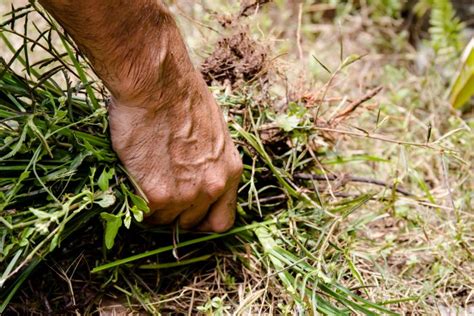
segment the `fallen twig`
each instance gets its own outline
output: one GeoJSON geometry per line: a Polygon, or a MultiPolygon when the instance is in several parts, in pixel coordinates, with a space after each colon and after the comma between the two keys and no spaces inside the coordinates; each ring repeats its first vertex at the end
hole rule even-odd
{"type": "Polygon", "coordinates": [[[413,194],[405,190],[394,185],[389,184],[383,181],[370,178],[362,177],[347,175],[340,176],[332,175],[321,175],[302,173],[297,173],[292,176],[296,179],[306,180],[327,181],[331,181],[342,180],[343,183],[351,182],[366,183],[385,187],[395,191],[406,196],[413,196],[413,194]]]}
{"type": "MultiPolygon", "coordinates": [[[[433,146],[434,142],[428,143],[422,143],[416,142],[404,141],[388,138],[379,134],[364,133],[360,133],[352,131],[332,128],[315,126],[312,129],[316,130],[329,132],[348,135],[357,137],[368,138],[396,144],[401,145],[420,147],[436,150],[441,150],[433,146]]],[[[450,150],[453,151],[455,150],[450,150]]]]}
{"type": "Polygon", "coordinates": [[[355,100],[350,103],[348,107],[347,107],[336,115],[335,117],[330,120],[329,124],[331,125],[336,124],[336,125],[343,119],[353,112],[362,104],[371,99],[375,96],[382,91],[383,88],[384,87],[380,86],[376,88],[371,90],[370,90],[364,95],[358,99],[355,100]]]}

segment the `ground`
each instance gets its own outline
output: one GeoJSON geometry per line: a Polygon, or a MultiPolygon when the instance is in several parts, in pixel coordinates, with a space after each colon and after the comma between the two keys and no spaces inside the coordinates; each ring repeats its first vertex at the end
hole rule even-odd
{"type": "MultiPolygon", "coordinates": [[[[334,1],[312,2],[280,1],[254,6],[250,0],[240,4],[229,1],[179,1],[171,2],[196,64],[201,65],[204,75],[223,108],[233,136],[242,154],[246,167],[239,195],[239,219],[236,227],[228,236],[180,234],[170,228],[144,228],[138,225],[120,231],[113,249],[107,253],[102,246],[102,224],[98,219],[63,242],[23,284],[8,308],[10,313],[62,313],[124,310],[147,313],[256,314],[335,313],[325,302],[350,313],[367,314],[365,308],[381,313],[388,313],[347,294],[346,290],[397,313],[427,315],[474,314],[473,214],[474,182],[473,178],[474,142],[472,113],[460,113],[451,108],[446,97],[450,81],[456,70],[459,52],[445,55],[436,52],[426,28],[414,31],[400,7],[380,6],[381,1],[339,3],[334,1]],[[97,273],[89,273],[95,266],[173,244],[172,250],[97,273]]],[[[458,37],[464,44],[470,34],[468,30],[458,37]]]]}

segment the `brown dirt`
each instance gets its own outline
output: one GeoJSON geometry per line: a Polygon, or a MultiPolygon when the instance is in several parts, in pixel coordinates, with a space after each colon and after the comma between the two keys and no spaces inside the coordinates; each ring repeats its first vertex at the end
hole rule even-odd
{"type": "Polygon", "coordinates": [[[242,81],[247,82],[252,80],[260,75],[264,75],[268,56],[268,49],[264,46],[251,38],[247,29],[242,29],[236,33],[219,40],[213,53],[203,62],[201,71],[205,79],[208,84],[215,83],[236,85],[242,81]]]}

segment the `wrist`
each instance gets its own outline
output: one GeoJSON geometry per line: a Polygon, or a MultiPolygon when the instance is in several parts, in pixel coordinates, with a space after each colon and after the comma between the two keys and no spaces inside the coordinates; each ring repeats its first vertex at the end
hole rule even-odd
{"type": "Polygon", "coordinates": [[[116,75],[112,77],[102,76],[102,80],[109,89],[114,98],[118,103],[130,106],[143,106],[147,104],[162,104],[174,101],[186,92],[193,85],[200,80],[200,74],[193,66],[188,54],[186,47],[177,28],[174,24],[168,27],[163,26],[160,32],[160,37],[152,43],[148,42],[148,49],[144,49],[138,55],[133,58],[128,58],[126,53],[121,57],[116,59],[116,64],[110,66],[116,69],[116,75]]]}

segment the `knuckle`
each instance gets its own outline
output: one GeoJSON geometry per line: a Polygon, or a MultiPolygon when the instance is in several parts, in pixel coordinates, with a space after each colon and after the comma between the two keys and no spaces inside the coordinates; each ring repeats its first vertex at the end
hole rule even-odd
{"type": "Polygon", "coordinates": [[[221,178],[215,180],[209,183],[208,184],[205,189],[208,195],[212,198],[216,198],[222,195],[222,194],[225,190],[226,184],[225,180],[222,176],[221,178]]]}
{"type": "Polygon", "coordinates": [[[243,161],[239,160],[232,164],[231,169],[231,176],[234,178],[238,178],[242,175],[244,167],[242,162],[243,161]]]}
{"type": "Polygon", "coordinates": [[[150,202],[158,204],[168,204],[171,200],[171,195],[166,193],[155,193],[157,194],[152,194],[148,196],[150,202]]]}
{"type": "Polygon", "coordinates": [[[151,205],[152,205],[156,208],[181,207],[186,208],[190,206],[197,199],[198,195],[198,191],[194,189],[184,188],[176,188],[173,190],[168,190],[164,192],[155,192],[151,195],[147,195],[151,205]]]}
{"type": "Polygon", "coordinates": [[[172,201],[173,197],[172,196],[169,192],[162,190],[146,190],[145,192],[149,202],[150,208],[155,209],[161,209],[166,207],[170,205],[172,201]]]}
{"type": "Polygon", "coordinates": [[[196,190],[189,190],[185,189],[185,190],[176,193],[177,198],[176,198],[178,203],[186,204],[194,202],[197,199],[198,193],[196,190]]]}

